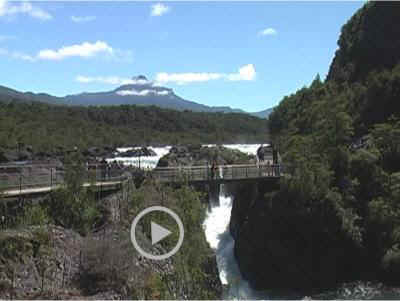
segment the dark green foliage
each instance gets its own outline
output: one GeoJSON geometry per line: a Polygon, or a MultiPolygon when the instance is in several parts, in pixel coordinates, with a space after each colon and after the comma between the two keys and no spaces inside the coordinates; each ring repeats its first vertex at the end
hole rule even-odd
{"type": "MultiPolygon", "coordinates": [[[[210,282],[212,278],[212,273],[206,273],[216,264],[211,260],[213,257],[213,252],[209,247],[205,237],[202,225],[204,221],[206,212],[206,204],[202,203],[202,194],[187,186],[175,189],[170,187],[151,182],[146,182],[134,193],[129,212],[130,216],[135,216],[142,210],[150,206],[159,205],[165,206],[171,209],[181,218],[185,231],[185,238],[181,248],[172,258],[174,269],[173,274],[163,274],[159,275],[160,279],[152,279],[153,286],[158,286],[152,290],[154,294],[157,290],[163,299],[171,298],[165,287],[172,283],[179,283],[183,288],[183,292],[188,298],[207,299],[212,299],[217,298],[213,286],[214,284],[210,282]]],[[[143,230],[150,239],[150,221],[157,222],[173,232],[173,233],[161,242],[162,246],[167,250],[172,249],[176,244],[179,233],[175,221],[164,214],[155,213],[143,217],[143,225],[148,225],[143,230]]],[[[132,219],[128,219],[128,226],[132,219]]]]}
{"type": "Polygon", "coordinates": [[[52,192],[50,200],[47,203],[49,214],[55,223],[64,227],[73,229],[84,235],[91,231],[100,217],[100,204],[96,202],[94,192],[89,188],[87,189],[83,187],[85,176],[85,172],[83,162],[77,153],[71,156],[72,157],[67,158],[67,167],[64,187],[58,189],[52,192]]]}
{"type": "MultiPolygon", "coordinates": [[[[336,243],[346,248],[353,246],[361,246],[360,254],[367,254],[365,259],[369,266],[371,277],[390,278],[399,275],[400,211],[400,120],[400,61],[399,26],[394,26],[400,19],[400,7],[397,3],[375,2],[366,4],[343,28],[339,43],[340,47],[332,64],[327,80],[322,83],[317,76],[312,84],[283,99],[270,116],[269,123],[271,135],[283,154],[283,161],[288,165],[287,169],[291,175],[282,185],[281,189],[274,197],[276,203],[290,201],[297,210],[295,216],[307,212],[322,223],[318,228],[326,228],[327,235],[335,235],[338,239],[336,243]],[[329,220],[324,217],[333,215],[337,217],[329,220]],[[344,233],[350,240],[344,239],[344,233]]],[[[315,251],[314,256],[323,256],[315,251]]],[[[362,270],[362,264],[355,269],[362,270]]]]}
{"type": "Polygon", "coordinates": [[[53,106],[41,103],[24,103],[12,102],[7,104],[0,101],[0,146],[15,147],[18,142],[33,146],[35,150],[46,151],[53,151],[56,145],[70,149],[75,146],[81,147],[126,145],[131,144],[168,144],[185,143],[248,142],[263,141],[267,139],[267,125],[264,120],[244,114],[233,113],[229,114],[221,113],[199,113],[189,111],[181,112],[153,107],[131,106],[127,105],[104,107],[79,107],[53,106]]]}
{"type": "Polygon", "coordinates": [[[343,26],[338,43],[339,47],[337,51],[328,75],[328,80],[333,80],[341,82],[363,81],[372,70],[381,71],[386,68],[391,69],[394,65],[398,63],[400,56],[400,29],[397,25],[400,17],[400,7],[397,2],[384,1],[368,2],[343,26]]]}

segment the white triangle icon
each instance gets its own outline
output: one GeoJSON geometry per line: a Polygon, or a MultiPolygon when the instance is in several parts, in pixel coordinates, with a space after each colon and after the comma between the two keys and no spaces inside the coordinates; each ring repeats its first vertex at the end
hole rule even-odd
{"type": "Polygon", "coordinates": [[[158,223],[151,222],[151,233],[152,245],[156,244],[157,243],[172,233],[172,232],[157,224],[158,223]]]}

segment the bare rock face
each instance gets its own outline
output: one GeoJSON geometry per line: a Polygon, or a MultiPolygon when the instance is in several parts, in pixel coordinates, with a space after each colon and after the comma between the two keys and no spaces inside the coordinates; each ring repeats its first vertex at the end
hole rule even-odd
{"type": "Polygon", "coordinates": [[[69,287],[73,281],[73,278],[79,269],[79,253],[81,240],[81,236],[73,231],[54,226],[43,227],[33,226],[23,230],[12,230],[2,231],[0,239],[0,244],[2,249],[0,261],[0,281],[4,289],[0,291],[0,298],[34,297],[48,291],[61,291],[69,287]]]}

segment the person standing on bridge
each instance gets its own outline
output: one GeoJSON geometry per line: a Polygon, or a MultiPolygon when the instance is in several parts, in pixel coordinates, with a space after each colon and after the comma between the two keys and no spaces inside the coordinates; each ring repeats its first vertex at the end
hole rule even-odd
{"type": "Polygon", "coordinates": [[[101,176],[101,180],[104,180],[106,178],[107,174],[107,161],[103,158],[100,164],[101,176]]]}
{"type": "Polygon", "coordinates": [[[214,160],[211,167],[211,179],[216,179],[217,170],[218,166],[217,168],[217,162],[214,160]]]}
{"type": "Polygon", "coordinates": [[[267,172],[267,176],[271,176],[272,174],[272,172],[270,162],[271,161],[267,160],[267,169],[266,167],[267,172]]]}
{"type": "Polygon", "coordinates": [[[262,143],[261,145],[257,150],[257,157],[260,165],[263,161],[264,163],[264,148],[262,143]]]}

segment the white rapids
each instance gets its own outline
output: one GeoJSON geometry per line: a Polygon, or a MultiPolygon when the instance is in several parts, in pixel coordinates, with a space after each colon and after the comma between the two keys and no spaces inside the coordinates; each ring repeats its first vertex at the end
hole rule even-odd
{"type": "MultiPolygon", "coordinates": [[[[156,156],[152,156],[130,157],[118,157],[106,159],[108,163],[109,162],[117,161],[121,163],[126,166],[131,166],[140,167],[144,169],[153,169],[157,166],[159,159],[170,152],[171,146],[167,146],[163,147],[147,147],[152,150],[156,153],[156,156]]],[[[128,147],[124,148],[117,148],[117,151],[120,153],[128,151],[134,149],[139,149],[142,147],[128,147]]]]}
{"type": "MultiPolygon", "coordinates": [[[[222,299],[264,299],[268,298],[266,295],[252,289],[247,281],[243,279],[234,256],[234,240],[229,231],[229,227],[232,205],[232,201],[231,197],[226,196],[222,193],[219,198],[219,204],[212,205],[206,216],[203,226],[207,240],[212,248],[215,250],[220,280],[227,287],[224,291],[222,299]]],[[[160,158],[167,154],[170,150],[172,146],[164,147],[148,147],[158,155],[149,157],[140,157],[140,164],[141,168],[152,169],[156,167],[160,158]]],[[[225,144],[224,147],[237,150],[250,155],[254,155],[261,144],[225,144]]],[[[139,157],[114,157],[106,160],[110,162],[117,160],[125,165],[139,166],[139,157]]],[[[135,148],[131,147],[129,148],[119,148],[117,152],[124,152],[135,148]]],[[[202,145],[209,147],[216,145],[202,145]]]]}
{"type": "MultiPolygon", "coordinates": [[[[118,153],[126,152],[126,151],[134,149],[139,149],[142,147],[131,147],[117,148],[117,153],[115,158],[111,158],[105,159],[108,163],[116,161],[126,166],[131,166],[140,167],[144,169],[153,169],[157,166],[159,159],[170,152],[171,146],[159,147],[154,147],[150,146],[147,148],[153,150],[156,154],[156,156],[127,157],[118,157],[118,153]]],[[[261,144],[225,144],[221,146],[231,149],[236,149],[250,155],[252,154],[255,155],[258,148],[261,144]]],[[[213,144],[202,145],[208,147],[217,146],[213,144]]]]}
{"type": "Polygon", "coordinates": [[[210,245],[216,252],[216,257],[221,283],[227,287],[223,293],[222,299],[263,299],[267,298],[260,293],[252,289],[247,281],[243,279],[234,256],[234,240],[229,231],[229,226],[232,204],[232,198],[221,195],[219,199],[219,206],[213,206],[207,214],[207,216],[203,225],[205,232],[206,238],[210,245]]]}
{"type": "MultiPolygon", "coordinates": [[[[206,238],[210,245],[216,252],[216,257],[221,283],[227,287],[223,293],[222,299],[265,299],[269,297],[262,292],[256,291],[250,287],[249,283],[242,276],[234,255],[234,240],[229,230],[229,226],[232,207],[232,198],[223,194],[223,187],[221,187],[221,193],[219,197],[219,204],[212,204],[210,209],[207,213],[203,226],[205,231],[206,238]]],[[[240,150],[245,153],[255,155],[260,144],[236,145],[222,145],[228,148],[240,150]]]]}

